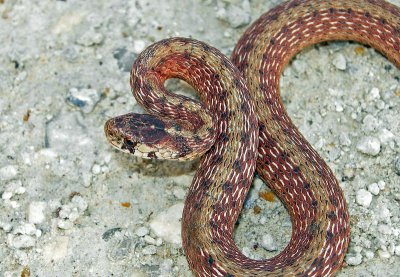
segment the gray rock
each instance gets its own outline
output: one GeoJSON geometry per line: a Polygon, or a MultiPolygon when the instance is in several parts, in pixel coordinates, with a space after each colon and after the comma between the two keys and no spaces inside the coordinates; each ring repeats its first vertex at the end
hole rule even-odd
{"type": "Polygon", "coordinates": [[[364,189],[361,189],[357,191],[356,198],[356,202],[360,205],[365,207],[369,207],[371,203],[372,199],[372,194],[368,191],[364,189]]]}
{"type": "Polygon", "coordinates": [[[343,71],[346,70],[347,66],[347,63],[345,58],[343,54],[339,53],[337,53],[334,58],[333,57],[332,63],[336,68],[343,71]]]}
{"type": "Polygon", "coordinates": [[[356,148],[361,152],[368,155],[375,156],[379,154],[381,145],[379,140],[376,138],[371,136],[367,136],[362,138],[361,139],[357,144],[356,148]]]}
{"type": "Polygon", "coordinates": [[[83,89],[71,88],[66,98],[67,103],[71,105],[72,106],[78,107],[81,111],[85,113],[91,113],[95,106],[100,100],[100,94],[94,89],[83,89]]]}
{"type": "Polygon", "coordinates": [[[400,156],[397,156],[394,161],[394,168],[397,175],[400,175],[400,156]]]}

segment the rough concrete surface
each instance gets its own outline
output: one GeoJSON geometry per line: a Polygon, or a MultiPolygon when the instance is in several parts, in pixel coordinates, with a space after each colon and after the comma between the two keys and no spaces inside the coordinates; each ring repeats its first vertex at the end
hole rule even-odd
{"type": "MultiPolygon", "coordinates": [[[[238,39],[250,22],[281,1],[245,0],[162,1],[140,0],[132,1],[110,0],[88,1],[68,0],[62,1],[0,0],[0,11],[0,276],[61,276],[191,276],[181,245],[180,233],[180,217],[186,193],[197,163],[154,162],[138,159],[112,149],[103,135],[103,124],[108,118],[132,111],[141,111],[129,91],[129,69],[135,57],[146,46],[155,41],[172,36],[192,37],[207,42],[229,55],[238,39]]],[[[333,169],[345,193],[351,216],[351,242],[346,259],[347,265],[336,276],[398,276],[400,269],[400,70],[373,49],[355,43],[337,42],[309,47],[296,56],[283,73],[281,88],[286,107],[299,128],[333,169]]],[[[282,205],[260,180],[256,178],[235,233],[236,242],[246,255],[259,259],[276,255],[289,242],[291,230],[290,218],[282,205]]],[[[172,91],[188,91],[187,86],[177,81],[168,84],[172,91]]]]}

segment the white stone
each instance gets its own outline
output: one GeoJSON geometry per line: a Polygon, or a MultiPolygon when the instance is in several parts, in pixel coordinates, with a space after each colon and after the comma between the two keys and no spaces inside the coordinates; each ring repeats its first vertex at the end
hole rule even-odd
{"type": "Polygon", "coordinates": [[[391,257],[390,253],[387,251],[382,250],[378,250],[378,254],[381,259],[387,259],[391,257]]]}
{"type": "Polygon", "coordinates": [[[90,46],[101,44],[104,38],[104,36],[100,33],[93,31],[95,30],[90,29],[85,33],[77,40],[78,44],[89,47],[90,46]]]}
{"type": "Polygon", "coordinates": [[[168,242],[177,244],[182,245],[181,234],[181,221],[182,213],[184,205],[183,203],[179,203],[170,207],[166,210],[160,213],[156,216],[153,219],[150,223],[150,226],[155,235],[159,237],[168,242]]]}
{"type": "Polygon", "coordinates": [[[14,165],[8,165],[1,168],[0,169],[0,179],[2,182],[10,180],[14,178],[18,173],[18,167],[14,165]]]}
{"type": "Polygon", "coordinates": [[[2,195],[2,199],[4,200],[8,200],[12,198],[13,194],[13,192],[9,191],[4,191],[2,195]]]}
{"type": "Polygon", "coordinates": [[[380,221],[387,223],[390,223],[390,218],[392,215],[388,208],[383,204],[378,207],[378,214],[380,221]]]}
{"type": "Polygon", "coordinates": [[[367,259],[371,259],[374,258],[374,252],[367,250],[365,252],[365,256],[367,259]]]}
{"type": "Polygon", "coordinates": [[[276,243],[273,237],[269,234],[264,234],[262,238],[261,246],[268,251],[276,251],[278,248],[276,243]]]}
{"type": "Polygon", "coordinates": [[[380,191],[379,187],[377,183],[371,183],[373,184],[369,184],[368,187],[368,191],[372,193],[372,194],[376,196],[377,195],[378,195],[380,191]]]}
{"type": "Polygon", "coordinates": [[[394,139],[395,137],[393,133],[387,129],[385,128],[382,129],[378,131],[378,136],[381,143],[387,143],[394,139]]]}
{"type": "Polygon", "coordinates": [[[347,66],[347,62],[343,54],[339,53],[337,54],[336,54],[332,61],[332,63],[337,69],[342,70],[346,70],[347,66]]]}
{"type": "Polygon", "coordinates": [[[156,245],[156,240],[153,238],[147,235],[145,237],[144,235],[144,240],[147,244],[156,245]]]}
{"type": "Polygon", "coordinates": [[[379,181],[377,182],[379,183],[377,183],[379,187],[380,190],[384,190],[385,189],[385,185],[386,185],[385,181],[381,180],[379,181]]]}
{"type": "Polygon", "coordinates": [[[35,228],[34,224],[28,223],[21,223],[21,224],[15,227],[13,231],[13,234],[32,235],[36,235],[36,226],[35,228]]]}
{"type": "Polygon", "coordinates": [[[356,255],[347,255],[346,257],[346,261],[348,265],[354,266],[358,265],[362,263],[362,255],[359,253],[354,254],[356,255]]]}
{"type": "Polygon", "coordinates": [[[136,230],[135,234],[140,237],[144,237],[145,235],[149,234],[149,229],[145,227],[140,227],[136,230]]]}
{"type": "Polygon", "coordinates": [[[25,193],[26,192],[26,188],[25,188],[21,186],[21,187],[16,188],[15,190],[15,194],[16,194],[20,195],[25,193]]]}
{"type": "Polygon", "coordinates": [[[362,138],[361,138],[356,147],[359,151],[365,154],[375,156],[379,154],[381,145],[379,140],[377,138],[369,136],[367,136],[362,138]]]}
{"type": "Polygon", "coordinates": [[[71,203],[78,208],[79,212],[84,212],[88,207],[88,205],[86,201],[82,196],[78,195],[76,195],[71,199],[71,203]]]}
{"type": "Polygon", "coordinates": [[[371,203],[372,199],[372,194],[368,191],[364,189],[361,189],[357,191],[356,198],[356,202],[360,205],[365,207],[369,207],[371,203]]]}
{"type": "Polygon", "coordinates": [[[4,230],[6,233],[10,232],[12,228],[12,224],[5,222],[0,221],[0,228],[4,230]]]}
{"type": "Polygon", "coordinates": [[[391,235],[392,233],[391,227],[389,225],[385,224],[380,224],[378,227],[378,231],[382,234],[387,235],[391,235]]]}
{"type": "Polygon", "coordinates": [[[101,168],[100,165],[96,164],[94,164],[92,168],[92,173],[96,175],[100,173],[101,172],[101,168]]]}
{"type": "Polygon", "coordinates": [[[380,92],[378,88],[374,87],[375,88],[372,88],[368,94],[367,93],[366,100],[370,101],[372,100],[379,99],[380,97],[380,92]]]}
{"type": "Polygon", "coordinates": [[[68,104],[80,108],[81,111],[85,113],[89,113],[94,109],[95,105],[99,102],[100,98],[100,94],[94,89],[83,89],[71,88],[66,99],[68,104]]]}
{"type": "Polygon", "coordinates": [[[146,45],[146,42],[142,40],[135,40],[133,43],[133,52],[137,54],[141,53],[144,49],[146,45]]]}
{"type": "Polygon", "coordinates": [[[143,254],[148,255],[152,255],[156,254],[157,250],[157,248],[153,245],[149,245],[145,247],[144,246],[143,251],[142,249],[143,254]]]}
{"type": "Polygon", "coordinates": [[[72,222],[68,220],[63,220],[59,219],[57,225],[58,228],[66,230],[74,228],[73,227],[73,222],[72,222]]]}
{"type": "Polygon", "coordinates": [[[28,220],[29,222],[34,224],[38,224],[42,223],[45,219],[45,214],[44,212],[46,208],[46,203],[44,202],[42,202],[38,201],[40,202],[32,202],[29,204],[28,211],[28,220]]]}
{"type": "Polygon", "coordinates": [[[56,238],[51,242],[44,246],[43,252],[43,256],[44,260],[48,263],[54,260],[60,260],[66,257],[68,252],[69,237],[65,236],[61,236],[56,238]]]}
{"type": "Polygon", "coordinates": [[[8,236],[8,244],[13,247],[18,249],[25,248],[29,248],[34,246],[36,241],[35,240],[32,236],[26,235],[19,235],[15,236],[12,235],[8,236]]]}
{"type": "Polygon", "coordinates": [[[398,246],[395,246],[395,251],[394,251],[397,256],[400,256],[400,245],[396,245],[398,246]]]}
{"type": "Polygon", "coordinates": [[[228,5],[227,9],[223,8],[220,8],[217,12],[217,18],[228,22],[231,26],[231,27],[236,28],[243,26],[247,24],[251,21],[251,12],[250,8],[249,1],[246,0],[242,2],[242,5],[228,5]]]}

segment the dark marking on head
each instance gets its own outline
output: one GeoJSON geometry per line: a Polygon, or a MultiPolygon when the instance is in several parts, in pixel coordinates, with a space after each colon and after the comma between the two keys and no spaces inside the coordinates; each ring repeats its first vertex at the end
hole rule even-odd
{"type": "Polygon", "coordinates": [[[179,157],[183,157],[192,152],[192,147],[191,149],[187,143],[187,139],[182,136],[176,136],[175,139],[176,144],[179,151],[179,157]]]}
{"type": "Polygon", "coordinates": [[[148,153],[148,158],[155,159],[157,159],[156,155],[154,151],[148,153]]]}
{"type": "Polygon", "coordinates": [[[367,12],[363,15],[365,15],[365,17],[369,18],[370,17],[370,13],[368,12],[367,12]]]}
{"type": "Polygon", "coordinates": [[[130,140],[124,139],[123,146],[122,144],[121,149],[125,150],[125,149],[129,151],[132,154],[136,153],[135,152],[135,147],[137,144],[137,142],[133,142],[130,140]]]}

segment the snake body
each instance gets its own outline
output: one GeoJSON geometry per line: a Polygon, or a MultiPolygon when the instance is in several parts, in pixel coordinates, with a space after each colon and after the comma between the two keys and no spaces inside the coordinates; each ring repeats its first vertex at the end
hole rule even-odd
{"type": "Polygon", "coordinates": [[[354,40],[372,46],[383,54],[396,65],[400,67],[400,8],[381,0],[323,1],[294,0],[282,4],[264,14],[247,29],[233,52],[231,61],[216,49],[196,40],[180,38],[166,39],[150,46],[136,59],[131,72],[131,84],[134,95],[151,115],[128,114],[111,119],[105,124],[105,131],[110,142],[119,149],[147,158],[190,159],[203,155],[186,199],[182,223],[183,246],[191,269],[196,276],[331,276],[341,267],[349,241],[350,228],[348,212],[343,194],[333,173],[292,123],[286,112],[281,100],[279,90],[279,78],[284,67],[296,53],[309,45],[328,40],[354,40]],[[233,229],[250,186],[255,168],[259,175],[275,192],[287,208],[292,220],[292,237],[286,248],[274,258],[263,260],[253,260],[243,255],[232,238],[233,229]],[[179,78],[185,80],[199,92],[200,102],[167,91],[163,86],[167,78],[179,78]]]}

